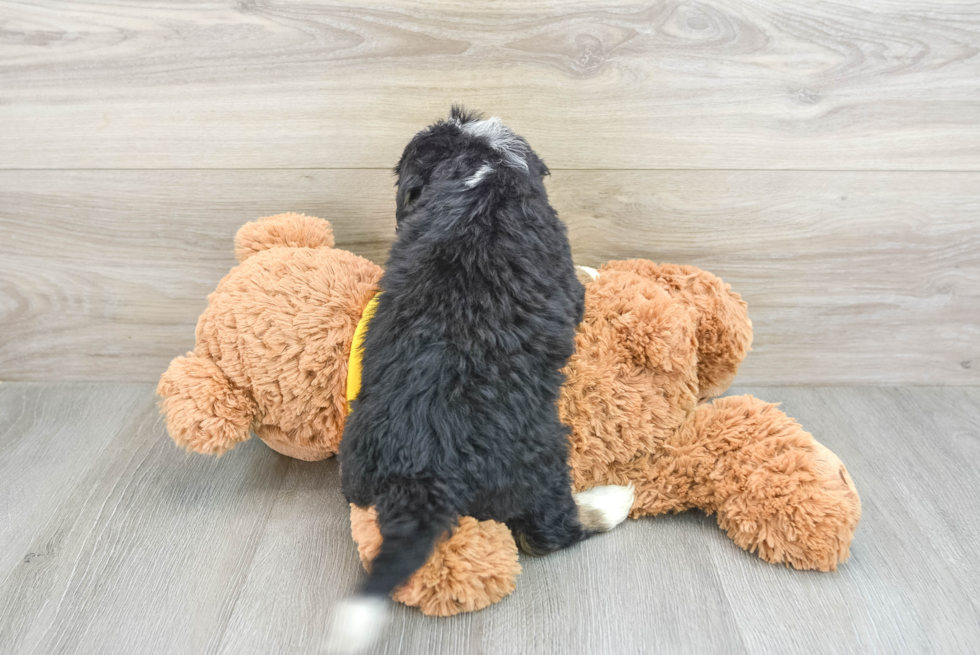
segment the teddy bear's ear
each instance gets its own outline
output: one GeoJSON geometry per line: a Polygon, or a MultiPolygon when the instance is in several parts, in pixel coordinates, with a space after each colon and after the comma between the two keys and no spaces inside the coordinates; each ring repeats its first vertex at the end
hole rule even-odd
{"type": "Polygon", "coordinates": [[[243,262],[249,257],[257,252],[276,247],[317,248],[332,248],[335,244],[330,223],[325,220],[296,213],[286,213],[263,218],[246,224],[240,228],[235,237],[235,255],[239,262],[243,262]]]}

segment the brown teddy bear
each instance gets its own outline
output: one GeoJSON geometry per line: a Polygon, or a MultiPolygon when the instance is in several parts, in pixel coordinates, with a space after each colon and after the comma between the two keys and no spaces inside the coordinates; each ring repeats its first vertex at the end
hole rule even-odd
{"type": "Polygon", "coordinates": [[[235,236],[235,254],[240,264],[219,282],[197,324],[195,351],[173,360],[157,387],[169,432],[178,444],[196,452],[220,455],[255,432],[268,446],[285,455],[309,461],[320,460],[337,453],[346,415],[347,366],[352,336],[366,304],[374,294],[383,269],[363,258],[335,248],[331,227],[327,221],[296,214],[281,214],[245,224],[235,236]]]}
{"type": "MultiPolygon", "coordinates": [[[[576,491],[607,484],[636,486],[632,518],[695,509],[714,514],[736,544],[768,561],[802,569],[833,570],[846,559],[861,510],[859,496],[841,460],[775,406],[745,395],[705,401],[727,390],[751,344],[752,332],[744,301],[717,277],[695,268],[632,260],[608,263],[599,270],[581,269],[586,285],[586,313],[577,333],[577,350],[568,363],[560,404],[561,418],[572,428],[570,462],[576,491]]],[[[348,392],[359,387],[356,334],[370,327],[363,315],[383,271],[367,260],[336,248],[328,222],[296,214],[282,214],[244,225],[236,235],[235,248],[240,263],[219,284],[197,326],[195,351],[173,361],[157,387],[169,432],[177,443],[196,452],[220,454],[249,437],[250,429],[278,452],[305,460],[319,460],[336,453],[343,429],[348,392]]],[[[462,517],[454,531],[440,542],[426,564],[393,597],[430,615],[446,616],[482,608],[511,593],[520,570],[515,542],[504,524],[462,517]]],[[[365,567],[377,553],[381,542],[372,509],[351,507],[352,532],[365,567]]]]}

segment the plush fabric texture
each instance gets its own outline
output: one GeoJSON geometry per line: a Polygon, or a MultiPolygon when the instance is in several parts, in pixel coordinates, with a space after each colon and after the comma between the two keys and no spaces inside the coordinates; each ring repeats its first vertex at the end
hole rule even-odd
{"type": "Polygon", "coordinates": [[[250,429],[276,451],[299,459],[316,460],[336,454],[346,417],[347,366],[352,334],[369,299],[374,295],[382,269],[368,260],[332,247],[334,242],[329,222],[297,214],[281,214],[244,225],[236,236],[235,251],[241,261],[219,283],[197,325],[195,351],[174,360],[160,380],[158,391],[170,434],[178,444],[197,452],[219,455],[248,437],[250,429]]]}
{"type": "MultiPolygon", "coordinates": [[[[738,545],[772,563],[830,572],[848,558],[851,541],[861,514],[861,503],[853,482],[841,461],[775,406],[749,396],[725,397],[706,404],[703,400],[726,390],[751,346],[752,329],[744,301],[717,277],[693,267],[655,264],[644,260],[609,262],[586,287],[586,312],[577,334],[577,349],[565,370],[567,377],[559,404],[562,420],[572,427],[570,461],[577,490],[604,484],[635,484],[637,497],[630,515],[635,518],[694,509],[716,514],[720,525],[738,545]]],[[[440,547],[470,550],[483,535],[456,531],[440,547]]],[[[442,606],[433,604],[422,608],[425,613],[444,616],[442,606]]],[[[367,561],[378,546],[372,542],[360,552],[367,561]]],[[[362,540],[367,530],[354,528],[355,541],[362,540]]],[[[442,589],[443,599],[450,595],[448,585],[442,589]]]]}
{"type": "MultiPolygon", "coordinates": [[[[559,403],[560,417],[571,428],[570,461],[575,488],[633,483],[636,489],[633,518],[697,509],[713,514],[736,544],[768,561],[802,569],[833,570],[846,559],[861,513],[860,497],[843,463],[775,405],[747,395],[704,401],[725,391],[751,344],[751,326],[744,301],[717,277],[695,268],[633,260],[607,263],[594,281],[586,275],[585,316],[576,333],[576,352],[569,361],[559,403]]],[[[381,274],[380,267],[333,247],[328,222],[287,213],[244,226],[236,242],[243,261],[219,285],[199,323],[196,350],[174,360],[157,387],[170,433],[177,443],[196,452],[220,454],[249,436],[249,426],[274,449],[301,459],[316,460],[335,454],[343,428],[348,356],[355,328],[381,274]]],[[[503,524],[463,517],[426,563],[393,597],[431,615],[446,616],[487,606],[512,592],[520,568],[514,539],[503,524]]],[[[352,533],[363,562],[369,563],[382,543],[372,511],[352,508],[352,533]]]]}
{"type": "MultiPolygon", "coordinates": [[[[462,517],[450,536],[438,542],[433,553],[424,566],[393,594],[393,599],[406,605],[419,607],[425,615],[448,616],[481,609],[500,600],[511,593],[516,587],[516,577],[521,571],[517,547],[509,530],[505,525],[494,521],[478,521],[471,517],[462,517]]],[[[360,558],[366,569],[370,570],[370,563],[381,549],[382,537],[377,525],[377,514],[373,508],[366,509],[351,505],[351,528],[360,558]]]]}

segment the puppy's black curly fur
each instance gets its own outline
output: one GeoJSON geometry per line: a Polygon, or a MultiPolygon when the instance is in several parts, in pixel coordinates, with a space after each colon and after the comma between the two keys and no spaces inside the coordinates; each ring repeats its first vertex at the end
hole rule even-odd
{"type": "Polygon", "coordinates": [[[583,319],[584,289],[576,278],[565,227],[549,203],[543,181],[549,170],[524,141],[494,119],[484,120],[455,106],[449,118],[422,131],[408,144],[397,167],[397,234],[380,284],[382,293],[364,342],[362,388],[351,408],[340,450],[344,495],[357,506],[376,505],[383,544],[364,588],[365,595],[387,595],[425,562],[436,540],[463,515],[506,522],[525,551],[543,554],[575,543],[589,533],[578,520],[569,474],[567,429],[558,419],[557,401],[563,377],[560,371],[573,351],[576,325],[583,319]]]}

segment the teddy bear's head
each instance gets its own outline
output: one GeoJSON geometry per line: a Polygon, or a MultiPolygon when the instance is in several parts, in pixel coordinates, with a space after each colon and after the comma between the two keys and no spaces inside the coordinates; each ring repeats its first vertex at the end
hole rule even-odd
{"type": "Polygon", "coordinates": [[[336,453],[345,422],[347,366],[351,340],[365,305],[375,292],[382,268],[352,253],[335,248],[331,226],[327,221],[298,214],[280,214],[244,225],[235,237],[235,251],[240,264],[231,270],[208,298],[208,306],[197,323],[195,351],[173,361],[158,387],[171,436],[180,444],[198,452],[220,454],[248,437],[250,428],[273,449],[290,456],[308,460],[322,459],[336,453]]]}

